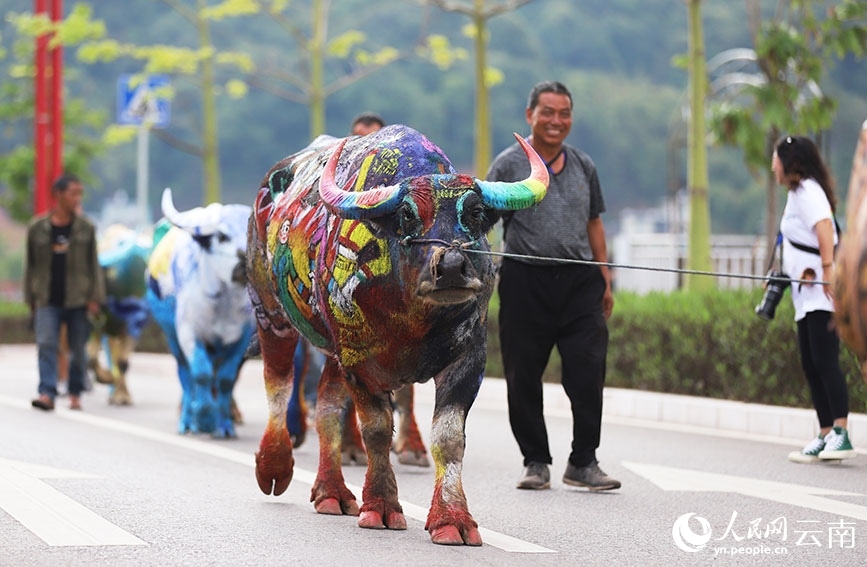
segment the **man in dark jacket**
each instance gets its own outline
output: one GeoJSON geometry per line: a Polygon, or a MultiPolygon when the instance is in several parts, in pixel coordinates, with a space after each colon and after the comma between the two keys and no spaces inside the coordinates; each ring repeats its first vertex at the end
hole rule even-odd
{"type": "Polygon", "coordinates": [[[71,409],[81,409],[80,396],[84,388],[87,361],[85,347],[90,330],[88,314],[96,315],[105,299],[103,275],[98,260],[95,226],[79,212],[83,195],[83,184],[73,175],[63,175],[54,182],[51,190],[56,205],[48,212],[33,219],[28,226],[24,278],[24,299],[30,307],[34,322],[38,354],[39,376],[38,397],[32,401],[33,407],[47,411],[53,409],[57,393],[59,333],[62,322],[67,324],[70,355],[68,386],[71,409]]]}

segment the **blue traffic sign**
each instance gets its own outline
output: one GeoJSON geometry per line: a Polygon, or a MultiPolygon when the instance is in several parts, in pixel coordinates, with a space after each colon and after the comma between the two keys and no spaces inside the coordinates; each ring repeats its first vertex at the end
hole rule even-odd
{"type": "Polygon", "coordinates": [[[171,85],[168,76],[162,75],[150,75],[145,77],[127,74],[119,77],[117,87],[117,122],[122,125],[139,125],[147,123],[154,127],[163,128],[168,126],[170,121],[170,102],[163,91],[171,85]]]}

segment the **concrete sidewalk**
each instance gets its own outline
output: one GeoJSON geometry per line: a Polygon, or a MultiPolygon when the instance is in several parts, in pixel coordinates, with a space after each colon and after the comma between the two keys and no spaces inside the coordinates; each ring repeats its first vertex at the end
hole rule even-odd
{"type": "MultiPolygon", "coordinates": [[[[815,412],[810,409],[782,407],[725,400],[607,387],[604,391],[603,422],[680,430],[711,435],[751,439],[800,447],[818,434],[818,424],[815,412]]],[[[485,378],[475,406],[506,408],[506,388],[504,379],[485,378]]],[[[571,417],[569,401],[561,385],[545,383],[545,414],[571,417]]],[[[857,448],[867,446],[867,414],[849,413],[849,432],[857,451],[867,455],[867,448],[857,448]]]]}
{"type": "MultiPolygon", "coordinates": [[[[604,422],[643,427],[674,429],[709,435],[744,438],[799,447],[816,435],[818,430],[815,412],[809,409],[783,407],[617,388],[606,388],[604,394],[604,407],[603,418],[604,422]]],[[[38,381],[36,365],[36,350],[34,345],[0,345],[0,368],[32,368],[34,389],[38,381]]],[[[505,380],[486,376],[474,406],[504,411],[507,406],[505,380]]],[[[571,418],[569,402],[560,384],[545,384],[545,414],[571,418]]],[[[857,451],[867,455],[867,415],[860,413],[849,413],[849,431],[857,451]]],[[[417,396],[423,396],[433,402],[434,390],[433,381],[417,386],[417,396]]],[[[168,354],[134,353],[135,358],[162,362],[172,360],[168,354]]],[[[262,364],[260,360],[250,360],[245,367],[245,372],[261,373],[254,366],[262,364]]]]}

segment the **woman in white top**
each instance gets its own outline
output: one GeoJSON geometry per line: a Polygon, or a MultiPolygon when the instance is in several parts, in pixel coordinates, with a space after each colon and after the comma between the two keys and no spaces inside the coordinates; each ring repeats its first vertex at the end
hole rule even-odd
{"type": "Polygon", "coordinates": [[[782,270],[794,280],[817,280],[825,283],[792,282],[792,292],[801,361],[819,421],[819,435],[802,449],[789,454],[790,461],[806,463],[822,460],[836,460],[856,456],[847,433],[849,401],[846,381],[839,364],[839,339],[833,324],[834,301],[829,283],[832,276],[834,255],[838,237],[834,216],[836,201],[832,180],[816,146],[808,137],[783,137],[776,145],[772,160],[772,168],[777,182],[787,188],[787,200],[780,226],[782,237],[782,270]]]}

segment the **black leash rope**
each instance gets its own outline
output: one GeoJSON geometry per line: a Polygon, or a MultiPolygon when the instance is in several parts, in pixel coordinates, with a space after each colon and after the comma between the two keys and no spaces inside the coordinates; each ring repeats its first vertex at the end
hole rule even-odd
{"type": "MultiPolygon", "coordinates": [[[[497,256],[506,258],[542,260],[568,264],[592,265],[626,269],[672,273],[767,281],[780,278],[766,275],[738,274],[674,268],[663,268],[647,266],[640,266],[588,260],[557,258],[479,250],[470,248],[478,243],[478,239],[462,243],[455,241],[449,242],[439,239],[424,239],[408,236],[401,240],[402,244],[407,246],[413,244],[436,244],[458,250],[463,253],[468,252],[485,255],[497,256]]],[[[830,285],[830,282],[815,280],[808,280],[788,278],[792,284],[801,283],[811,284],[830,285]]]]}
{"type": "MultiPolygon", "coordinates": [[[[543,260],[569,264],[577,264],[603,266],[626,269],[684,274],[745,279],[767,281],[773,278],[765,275],[738,274],[674,268],[663,268],[647,266],[639,266],[589,260],[568,259],[515,254],[500,252],[467,249],[468,252],[498,256],[506,258],[543,260]]],[[[828,285],[830,282],[815,280],[803,280],[790,278],[790,283],[800,283],[828,285]]]]}

